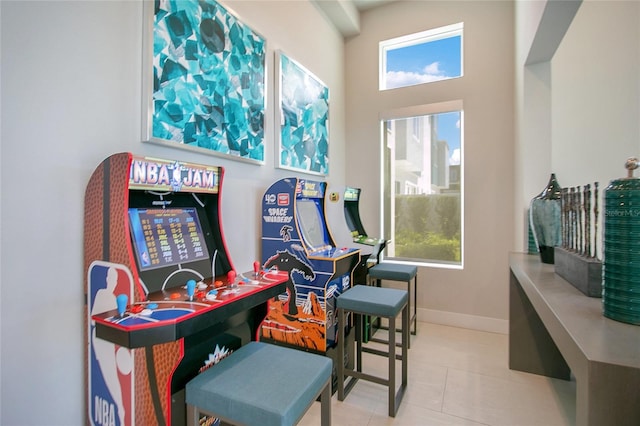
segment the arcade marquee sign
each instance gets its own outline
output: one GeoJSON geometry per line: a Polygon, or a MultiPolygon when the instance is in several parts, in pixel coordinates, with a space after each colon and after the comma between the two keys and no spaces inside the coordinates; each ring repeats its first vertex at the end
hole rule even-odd
{"type": "Polygon", "coordinates": [[[158,190],[218,193],[220,181],[223,171],[222,167],[212,166],[144,157],[133,156],[130,168],[129,188],[134,189],[151,189],[158,190]]]}
{"type": "MultiPolygon", "coordinates": [[[[287,192],[280,192],[276,193],[268,192],[264,196],[264,205],[267,206],[263,220],[266,223],[290,223],[294,220],[291,208],[291,194],[287,192]]],[[[297,183],[295,189],[295,197],[316,198],[324,198],[324,186],[318,182],[301,179],[297,183]]]]}

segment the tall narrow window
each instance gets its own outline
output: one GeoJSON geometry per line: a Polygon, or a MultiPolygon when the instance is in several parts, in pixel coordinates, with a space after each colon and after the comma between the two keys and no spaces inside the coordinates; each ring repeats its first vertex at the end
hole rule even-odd
{"type": "Polygon", "coordinates": [[[383,225],[385,238],[390,239],[385,256],[391,260],[445,265],[453,267],[461,267],[463,252],[463,208],[462,185],[463,113],[461,100],[413,108],[410,115],[394,114],[392,118],[384,119],[382,125],[384,159],[383,172],[383,225]],[[416,134],[420,135],[420,139],[416,140],[416,134]]]}
{"type": "Polygon", "coordinates": [[[380,67],[380,90],[385,90],[444,80],[463,76],[463,22],[451,25],[384,41],[379,43],[380,67]]]}

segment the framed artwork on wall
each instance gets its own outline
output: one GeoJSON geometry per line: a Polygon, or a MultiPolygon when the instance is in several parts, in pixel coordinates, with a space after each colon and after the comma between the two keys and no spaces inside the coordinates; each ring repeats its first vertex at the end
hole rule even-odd
{"type": "Polygon", "coordinates": [[[300,64],[281,51],[276,51],[276,63],[278,67],[276,82],[276,121],[278,146],[276,163],[279,168],[320,175],[328,175],[329,171],[329,88],[313,74],[300,64]]]}
{"type": "Polygon", "coordinates": [[[143,110],[143,141],[256,163],[264,164],[266,57],[266,40],[242,22],[226,8],[214,0],[180,1],[144,2],[145,32],[143,71],[144,75],[143,110]]]}

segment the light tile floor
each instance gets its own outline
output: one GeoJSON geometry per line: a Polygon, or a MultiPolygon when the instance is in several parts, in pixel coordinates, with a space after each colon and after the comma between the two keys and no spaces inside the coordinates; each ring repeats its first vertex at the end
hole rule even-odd
{"type": "MultiPolygon", "coordinates": [[[[358,426],[401,425],[405,426],[476,425],[509,426],[575,426],[575,381],[566,381],[510,370],[508,366],[508,335],[484,332],[426,323],[418,323],[418,335],[411,337],[411,347],[409,351],[409,374],[407,391],[395,418],[387,416],[387,387],[360,380],[343,402],[338,401],[336,392],[332,400],[332,421],[335,426],[358,426]]],[[[363,353],[363,371],[386,377],[386,358],[363,353]]],[[[320,425],[320,405],[316,401],[301,421],[300,426],[320,425]]],[[[399,363],[396,377],[400,377],[399,363]]]]}

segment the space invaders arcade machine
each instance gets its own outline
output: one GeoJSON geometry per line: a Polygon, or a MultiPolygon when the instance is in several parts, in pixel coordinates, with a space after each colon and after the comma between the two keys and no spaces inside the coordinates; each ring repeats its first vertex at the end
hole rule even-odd
{"type": "MultiPolygon", "coordinates": [[[[288,275],[272,271],[265,273],[258,268],[237,274],[227,250],[221,223],[221,192],[224,168],[137,156],[127,153],[111,155],[96,168],[86,188],[85,199],[84,252],[86,309],[87,419],[91,425],[182,425],[186,423],[184,387],[188,381],[257,336],[259,326],[267,313],[267,301],[283,292],[288,275]]],[[[215,424],[216,419],[205,419],[204,424],[215,424]]]]}
{"type": "MultiPolygon", "coordinates": [[[[268,341],[330,356],[336,365],[336,342],[338,327],[335,309],[335,299],[352,285],[353,271],[360,258],[359,249],[336,246],[325,218],[326,182],[291,177],[277,181],[265,192],[262,202],[262,266],[266,271],[277,270],[288,274],[286,291],[270,302],[267,316],[260,329],[261,340],[268,341]]],[[[349,338],[352,342],[354,333],[350,333],[349,338]]],[[[349,345],[349,341],[342,344],[349,345]]]]}

